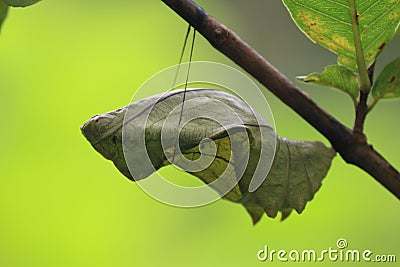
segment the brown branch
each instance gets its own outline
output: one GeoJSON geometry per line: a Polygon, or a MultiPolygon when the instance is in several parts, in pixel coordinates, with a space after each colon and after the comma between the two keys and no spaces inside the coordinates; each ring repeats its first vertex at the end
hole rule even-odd
{"type": "Polygon", "coordinates": [[[199,32],[218,50],[244,69],[266,87],[282,101],[290,107],[329,140],[332,145],[347,163],[354,164],[367,172],[383,185],[400,200],[400,173],[394,168],[377,152],[364,140],[356,139],[351,130],[342,124],[320,107],[286,77],[274,67],[236,34],[225,26],[220,23],[214,18],[210,16],[200,7],[191,0],[161,0],[166,4],[199,32]]]}

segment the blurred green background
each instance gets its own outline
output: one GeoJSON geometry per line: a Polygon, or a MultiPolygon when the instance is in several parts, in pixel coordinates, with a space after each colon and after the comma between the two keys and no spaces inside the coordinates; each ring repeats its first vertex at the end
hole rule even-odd
{"type": "MultiPolygon", "coordinates": [[[[205,207],[189,209],[175,208],[160,203],[146,195],[139,187],[122,176],[113,165],[94,150],[81,134],[79,127],[93,115],[116,109],[128,103],[135,92],[144,81],[157,72],[177,63],[187,24],[160,1],[46,0],[26,9],[11,9],[0,36],[0,106],[1,118],[0,149],[0,267],[47,266],[257,266],[285,264],[277,262],[261,262],[257,260],[257,251],[267,245],[272,249],[327,249],[336,246],[337,239],[346,238],[350,249],[369,249],[378,254],[396,254],[400,258],[400,202],[367,174],[337,157],[319,192],[301,215],[293,214],[284,222],[264,217],[258,225],[252,226],[250,218],[240,205],[221,200],[205,207]]],[[[199,4],[240,35],[290,78],[322,70],[324,66],[335,63],[336,56],[317,45],[312,44],[294,25],[281,1],[208,1],[198,0],[199,4]]],[[[399,101],[380,102],[365,123],[370,142],[395,166],[400,167],[398,132],[399,101]]],[[[326,141],[321,135],[272,95],[267,94],[275,119],[278,134],[288,138],[326,141]]],[[[301,85],[318,103],[351,127],[354,116],[350,99],[342,93],[328,89],[301,85]]],[[[193,60],[209,60],[234,65],[199,36],[193,60]]],[[[400,52],[399,37],[384,52],[378,63],[378,71],[400,52]]],[[[313,263],[297,263],[298,266],[313,266],[313,263]]],[[[326,261],[324,265],[343,265],[326,261]]]]}

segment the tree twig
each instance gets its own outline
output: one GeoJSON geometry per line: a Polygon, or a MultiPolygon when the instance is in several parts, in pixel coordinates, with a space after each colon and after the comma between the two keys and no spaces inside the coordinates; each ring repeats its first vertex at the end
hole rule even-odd
{"type": "Polygon", "coordinates": [[[286,104],[296,112],[330,141],[335,150],[339,153],[346,162],[357,166],[364,170],[376,179],[400,200],[400,173],[393,167],[377,152],[366,141],[355,138],[352,131],[334,118],[320,107],[272,65],[230,29],[220,23],[214,18],[208,15],[204,10],[191,0],[161,0],[185,20],[209,41],[214,47],[233,61],[249,73],[286,104]]]}
{"type": "Polygon", "coordinates": [[[364,128],[364,124],[368,110],[367,100],[368,98],[368,93],[361,91],[360,94],[360,98],[356,109],[355,124],[354,122],[353,132],[354,138],[355,138],[360,142],[366,142],[366,137],[364,133],[363,132],[364,128]]]}

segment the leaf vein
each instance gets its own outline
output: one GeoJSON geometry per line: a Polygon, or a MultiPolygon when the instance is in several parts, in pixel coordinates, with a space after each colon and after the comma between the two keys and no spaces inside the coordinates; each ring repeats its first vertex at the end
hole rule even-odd
{"type": "Polygon", "coordinates": [[[342,7],[349,9],[349,6],[333,0],[327,0],[325,1],[330,2],[342,7]]]}
{"type": "MultiPolygon", "coordinates": [[[[389,8],[383,13],[368,25],[368,27],[367,27],[360,32],[361,36],[368,30],[376,23],[380,20],[389,12],[395,8],[398,3],[396,3],[389,8]]],[[[383,32],[384,34],[384,31],[381,31],[381,33],[383,32]]],[[[394,21],[396,21],[395,19],[394,21]]]]}
{"type": "Polygon", "coordinates": [[[302,153],[301,152],[297,146],[295,146],[295,148],[299,154],[300,156],[300,160],[302,164],[304,171],[306,175],[306,181],[308,186],[309,192],[309,198],[313,196],[312,190],[313,191],[312,185],[309,173],[308,172],[304,162],[302,153]]]}
{"type": "MultiPolygon", "coordinates": [[[[374,7],[382,1],[383,0],[379,0],[377,1],[371,5],[365,10],[363,11],[365,12],[358,14],[361,16],[363,16],[365,14],[374,7]]],[[[364,1],[361,5],[365,3],[367,1],[364,1]]]]}
{"type": "Polygon", "coordinates": [[[289,145],[287,140],[282,140],[285,142],[288,155],[286,167],[285,192],[283,196],[283,200],[282,205],[286,205],[286,203],[289,203],[289,198],[288,200],[289,195],[290,171],[290,165],[291,157],[289,145]]]}
{"type": "MultiPolygon", "coordinates": [[[[310,31],[311,32],[318,36],[320,36],[326,39],[337,46],[348,52],[353,52],[350,50],[345,48],[345,46],[341,44],[340,43],[333,40],[332,38],[325,35],[315,30],[314,30],[303,23],[303,25],[307,27],[310,31]]],[[[329,48],[327,48],[337,54],[339,53],[339,52],[329,48]]],[[[348,56],[341,54],[347,58],[352,59],[352,61],[356,61],[355,60],[348,56]]]]}
{"type": "Polygon", "coordinates": [[[385,29],[380,31],[380,33],[374,40],[369,43],[365,49],[365,51],[368,51],[371,47],[374,44],[385,34],[387,29],[391,27],[395,22],[400,23],[397,21],[393,20],[390,24],[389,23],[385,29]]]}
{"type": "Polygon", "coordinates": [[[341,20],[333,16],[327,14],[323,12],[300,3],[296,0],[293,0],[295,3],[303,8],[307,9],[311,11],[319,14],[336,21],[345,25],[351,26],[351,23],[341,20]]]}

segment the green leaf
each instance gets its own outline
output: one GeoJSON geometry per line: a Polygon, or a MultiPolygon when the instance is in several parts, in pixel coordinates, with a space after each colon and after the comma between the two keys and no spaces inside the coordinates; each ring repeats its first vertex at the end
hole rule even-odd
{"type": "MultiPolygon", "coordinates": [[[[344,66],[355,72],[357,71],[357,65],[349,2],[348,0],[334,0],[330,1],[322,0],[283,0],[293,19],[299,28],[313,41],[338,54],[338,63],[344,66]]],[[[356,1],[356,8],[359,15],[358,19],[362,46],[367,67],[371,65],[382,50],[391,40],[395,34],[400,22],[400,0],[371,0],[369,1],[356,1]]]]}
{"type": "Polygon", "coordinates": [[[322,73],[313,73],[307,76],[300,76],[296,78],[299,80],[305,82],[329,87],[336,88],[350,95],[355,102],[359,94],[359,84],[357,76],[350,70],[345,67],[337,65],[332,65],[327,67],[326,67],[322,73]]]}
{"type": "Polygon", "coordinates": [[[2,25],[2,24],[6,18],[7,16],[8,11],[8,7],[4,2],[0,1],[0,30],[2,25]]]}
{"type": "Polygon", "coordinates": [[[24,7],[32,5],[42,0],[4,0],[4,1],[8,6],[17,7],[24,7]]]}
{"type": "Polygon", "coordinates": [[[335,154],[334,150],[319,142],[286,140],[277,136],[272,128],[264,121],[260,124],[250,107],[240,99],[233,95],[222,91],[211,89],[191,89],[186,92],[185,116],[197,115],[179,131],[179,146],[182,154],[175,156],[175,146],[164,148],[161,143],[162,130],[168,133],[177,131],[177,123],[179,116],[172,117],[171,113],[182,101],[182,90],[176,90],[162,96],[158,95],[139,100],[121,109],[93,117],[81,127],[83,134],[96,150],[106,158],[113,161],[116,167],[127,177],[132,180],[144,179],[155,171],[171,163],[167,160],[172,158],[175,165],[185,170],[184,162],[188,160],[197,168],[188,172],[202,180],[226,199],[243,205],[251,216],[254,223],[258,222],[264,213],[273,218],[280,211],[284,220],[294,208],[300,214],[304,209],[307,202],[311,200],[320,187],[323,179],[326,175],[335,154]],[[273,162],[270,163],[271,169],[266,178],[257,189],[250,191],[253,177],[259,167],[268,164],[267,156],[275,156],[273,162]],[[210,184],[225,173],[229,183],[210,184]],[[231,113],[222,108],[212,106],[215,101],[229,107],[231,113]],[[219,122],[207,118],[207,110],[211,110],[219,122]],[[235,185],[226,195],[222,194],[231,181],[235,185]],[[140,147],[141,132],[145,133],[145,148],[140,147]],[[210,164],[203,165],[197,160],[201,157],[206,160],[210,160],[210,164]],[[135,179],[131,175],[127,165],[133,168],[135,179]],[[151,166],[147,167],[145,158],[150,158],[151,166]],[[123,147],[122,140],[123,130],[125,141],[128,145],[123,147]],[[232,147],[232,142],[240,145],[232,147]],[[224,127],[219,123],[224,120],[224,127]],[[246,148],[249,152],[246,157],[246,148]]]}
{"type": "Polygon", "coordinates": [[[372,94],[375,99],[386,98],[393,98],[400,97],[400,57],[388,64],[380,74],[373,86],[372,94]]]}

